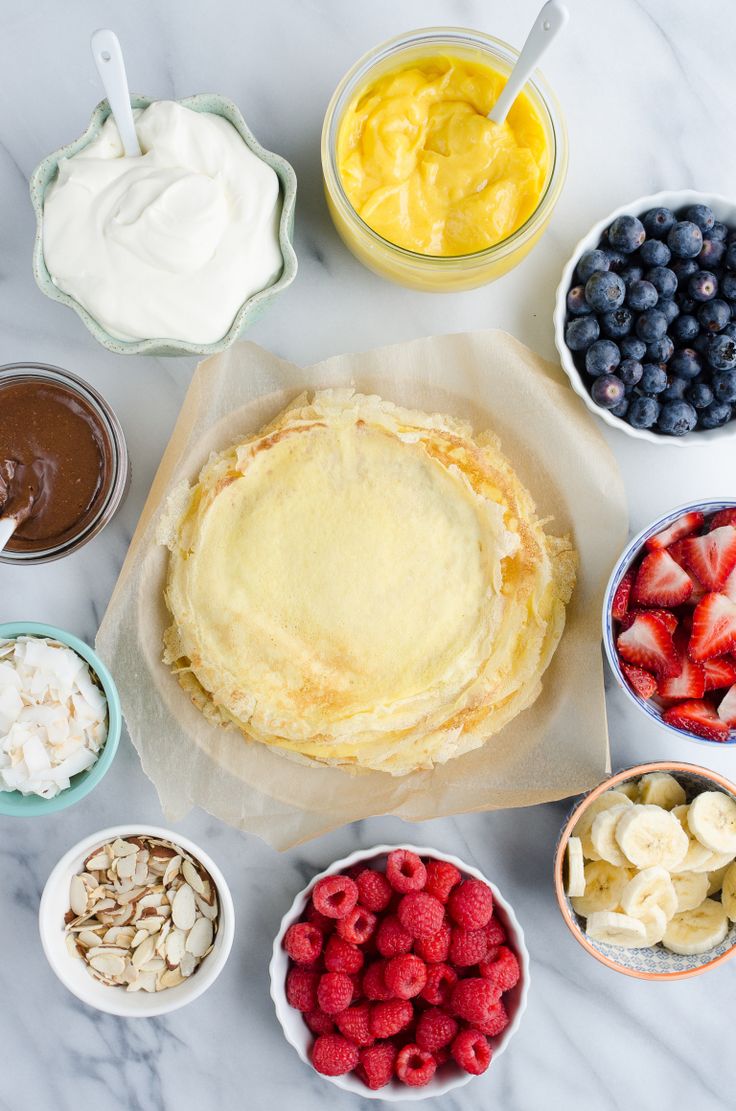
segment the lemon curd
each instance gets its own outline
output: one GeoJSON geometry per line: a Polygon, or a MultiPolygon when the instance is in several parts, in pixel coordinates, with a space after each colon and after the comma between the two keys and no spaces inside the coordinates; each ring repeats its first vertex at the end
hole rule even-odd
{"type": "Polygon", "coordinates": [[[335,154],[338,173],[347,198],[364,223],[389,243],[418,254],[439,257],[470,255],[496,246],[523,226],[538,207],[549,178],[551,157],[547,130],[531,97],[521,92],[501,126],[487,118],[508,77],[484,62],[450,54],[438,53],[409,60],[367,81],[350,100],[340,120],[335,154]]]}

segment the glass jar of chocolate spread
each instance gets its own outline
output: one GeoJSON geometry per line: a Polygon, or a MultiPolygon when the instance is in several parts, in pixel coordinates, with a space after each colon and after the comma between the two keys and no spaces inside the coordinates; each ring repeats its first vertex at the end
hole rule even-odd
{"type": "Polygon", "coordinates": [[[48,364],[28,363],[0,365],[0,518],[14,517],[18,524],[0,555],[0,563],[44,563],[72,553],[96,535],[113,517],[126,495],[130,480],[130,466],[124,434],[115,414],[96,390],[75,375],[48,364]]]}

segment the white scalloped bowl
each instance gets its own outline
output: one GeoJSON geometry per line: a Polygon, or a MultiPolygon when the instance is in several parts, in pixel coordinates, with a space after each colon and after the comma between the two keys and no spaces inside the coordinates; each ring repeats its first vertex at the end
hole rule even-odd
{"type": "Polygon", "coordinates": [[[420,847],[408,844],[378,846],[354,852],[347,857],[337,861],[315,876],[296,897],[283,919],[274,941],[269,970],[272,997],[278,1019],[286,1039],[313,1074],[363,1098],[392,1102],[415,1101],[443,1095],[464,1085],[475,1077],[454,1066],[445,1068],[422,1088],[410,1088],[394,1078],[388,1085],[378,1090],[371,1090],[354,1074],[331,1077],[316,1073],[310,1061],[309,1053],[314,1036],[304,1021],[301,1013],[290,1006],[286,999],[285,984],[290,960],[283,946],[283,938],[289,926],[300,919],[306,908],[310,894],[316,883],[325,876],[343,872],[358,863],[384,862],[388,853],[398,848],[405,849],[418,855],[452,863],[467,877],[473,877],[487,884],[493,892],[494,910],[507,933],[511,947],[519,960],[521,975],[518,985],[503,997],[511,1020],[499,1037],[489,1039],[493,1055],[488,1072],[492,1072],[494,1061],[505,1049],[518,1028],[527,1003],[530,976],[529,957],[525,944],[523,931],[510,904],[502,896],[494,884],[478,870],[456,857],[426,846],[420,847]]]}
{"type": "Polygon", "coordinates": [[[675,210],[693,204],[706,204],[712,208],[717,218],[731,227],[736,227],[736,203],[721,195],[689,190],[664,191],[632,200],[620,206],[596,223],[575,247],[571,257],[565,266],[557,290],[553,317],[556,345],[562,366],[574,390],[593,414],[611,427],[637,439],[662,446],[685,447],[701,446],[736,437],[736,414],[728,424],[712,430],[695,430],[682,437],[669,436],[643,429],[635,429],[623,419],[615,416],[595,404],[565,342],[566,298],[572,283],[573,273],[578,260],[583,253],[598,246],[603,231],[620,215],[629,214],[640,216],[651,208],[662,206],[675,210]]]}

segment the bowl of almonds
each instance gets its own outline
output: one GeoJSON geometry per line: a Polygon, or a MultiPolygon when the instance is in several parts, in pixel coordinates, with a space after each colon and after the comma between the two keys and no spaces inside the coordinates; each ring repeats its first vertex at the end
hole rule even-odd
{"type": "Polygon", "coordinates": [[[84,839],[61,858],[49,876],[40,902],[39,921],[42,944],[51,968],[66,987],[82,1001],[99,1010],[124,1017],[149,1017],[173,1011],[196,999],[214,982],[228,958],[234,935],[234,907],[227,883],[215,863],[199,847],[180,835],[152,826],[120,826],[100,831],[84,839]]]}

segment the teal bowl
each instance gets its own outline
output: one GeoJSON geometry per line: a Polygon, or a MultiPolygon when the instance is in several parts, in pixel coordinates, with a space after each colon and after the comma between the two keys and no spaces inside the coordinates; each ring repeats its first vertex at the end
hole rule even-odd
{"type": "MultiPolygon", "coordinates": [[[[271,285],[249,297],[240,307],[228,332],[219,341],[208,344],[199,344],[162,337],[154,337],[127,342],[111,335],[75,299],[58,288],[53,281],[46,266],[43,247],[43,209],[46,190],[56,177],[60,159],[75,154],[89,144],[110,114],[108,100],[101,101],[92,114],[88,127],[80,137],[49,155],[35,168],[30,180],[30,194],[36,217],[36,232],[33,253],[33,273],[37,285],[46,296],[73,309],[97,341],[113,353],[158,356],[210,356],[225,350],[253,324],[277,296],[293,282],[297,271],[297,257],[292,243],[297,182],[294,170],[284,158],[262,147],[250,130],[236,105],[221,95],[204,93],[179,99],[178,103],[195,111],[220,115],[233,125],[251,151],[274,170],[279,180],[282,207],[279,225],[279,240],[283,261],[282,273],[271,285]]],[[[131,99],[132,108],[146,108],[157,98],[135,95],[131,99]]]]}
{"type": "Polygon", "coordinates": [[[10,622],[0,624],[0,639],[13,639],[20,636],[38,636],[56,640],[70,647],[86,661],[99,680],[106,696],[108,708],[108,735],[97,761],[88,769],[72,777],[69,787],[50,800],[36,795],[23,795],[18,792],[0,791],[0,816],[27,817],[56,813],[74,804],[89,794],[105,775],[111,765],[118,747],[122,725],[121,706],[117,689],[110,673],[91,647],[75,636],[61,629],[49,625],[33,622],[10,622]]]}

